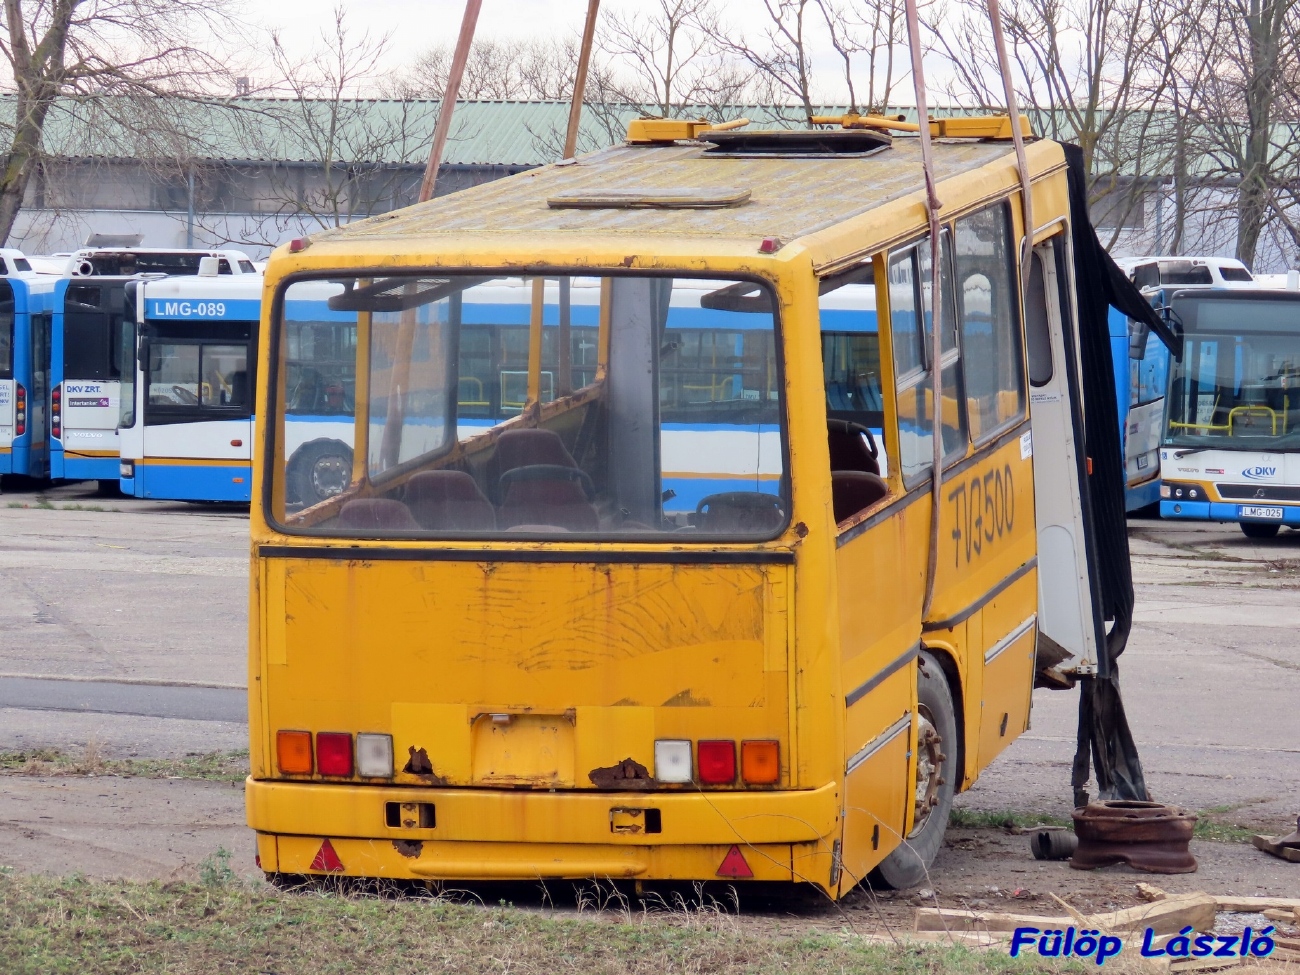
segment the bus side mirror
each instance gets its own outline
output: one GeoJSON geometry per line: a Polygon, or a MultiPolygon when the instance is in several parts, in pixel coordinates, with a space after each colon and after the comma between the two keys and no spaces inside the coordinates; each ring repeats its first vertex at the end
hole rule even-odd
{"type": "Polygon", "coordinates": [[[143,372],[147,371],[150,353],[150,340],[146,337],[142,337],[139,342],[137,359],[139,370],[143,372]]]}
{"type": "Polygon", "coordinates": [[[1144,360],[1150,332],[1150,323],[1129,320],[1129,340],[1128,357],[1132,360],[1144,360]]]}

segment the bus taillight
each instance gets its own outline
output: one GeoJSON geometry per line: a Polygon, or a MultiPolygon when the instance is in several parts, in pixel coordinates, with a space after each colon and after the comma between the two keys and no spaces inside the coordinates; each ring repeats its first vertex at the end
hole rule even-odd
{"type": "Polygon", "coordinates": [[[306,731],[278,731],[277,736],[277,763],[282,774],[311,774],[313,767],[311,732],[306,731]]]}
{"type": "Polygon", "coordinates": [[[779,743],[774,740],[748,740],[741,743],[741,777],[746,785],[770,785],[778,782],[780,773],[779,752],[779,743]]]}
{"type": "Polygon", "coordinates": [[[697,763],[699,780],[702,784],[719,785],[734,783],[736,776],[736,755],[735,742],[728,740],[700,740],[697,747],[697,763]]]}
{"type": "Polygon", "coordinates": [[[353,771],[352,734],[333,732],[319,732],[316,736],[316,753],[317,769],[321,775],[335,777],[352,777],[353,771]]]}
{"type": "Polygon", "coordinates": [[[25,387],[20,383],[16,383],[15,411],[15,436],[21,436],[25,434],[26,430],[27,408],[27,393],[25,387]]]}
{"type": "Polygon", "coordinates": [[[60,386],[55,386],[51,393],[51,433],[53,438],[61,439],[61,391],[60,386]]]}

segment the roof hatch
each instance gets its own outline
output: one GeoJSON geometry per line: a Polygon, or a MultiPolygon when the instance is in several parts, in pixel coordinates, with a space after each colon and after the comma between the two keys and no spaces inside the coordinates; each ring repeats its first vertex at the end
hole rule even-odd
{"type": "Polygon", "coordinates": [[[701,140],[711,144],[704,151],[705,156],[812,158],[863,157],[889,148],[892,144],[892,137],[886,133],[868,129],[846,130],[785,130],[763,131],[736,130],[703,132],[698,136],[701,140]]]}

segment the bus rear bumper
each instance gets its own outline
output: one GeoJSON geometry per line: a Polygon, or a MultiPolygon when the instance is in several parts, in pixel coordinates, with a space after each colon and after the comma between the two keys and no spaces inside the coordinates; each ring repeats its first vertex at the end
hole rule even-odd
{"type": "Polygon", "coordinates": [[[839,790],[835,783],[816,790],[750,793],[535,793],[474,789],[435,789],[247,780],[246,805],[248,823],[257,833],[261,868],[271,873],[326,874],[420,880],[485,880],[599,877],[650,880],[737,880],[808,881],[827,886],[831,870],[832,838],[837,835],[839,790]],[[423,803],[431,806],[432,827],[387,826],[387,803],[423,803]],[[644,810],[657,808],[659,832],[646,832],[644,810]],[[745,867],[739,868],[731,848],[739,849],[745,867]]]}

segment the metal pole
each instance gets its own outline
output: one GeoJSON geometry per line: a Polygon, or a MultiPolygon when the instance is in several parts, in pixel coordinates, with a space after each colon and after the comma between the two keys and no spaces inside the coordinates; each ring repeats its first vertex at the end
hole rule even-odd
{"type": "Polygon", "coordinates": [[[936,581],[941,513],[942,467],[943,451],[941,414],[942,400],[942,273],[941,229],[938,214],[942,205],[936,191],[917,8],[917,0],[904,0],[915,94],[917,106],[921,153],[926,192],[926,205],[929,222],[931,257],[931,320],[932,448],[932,498],[931,527],[925,595],[922,612],[923,621],[929,614],[936,581]]]}
{"type": "Polygon", "coordinates": [[[193,248],[194,225],[195,219],[195,201],[194,197],[195,183],[193,166],[188,167],[187,184],[187,222],[186,245],[187,249],[193,248]]]}
{"type": "Polygon", "coordinates": [[[600,0],[589,0],[571,102],[563,159],[573,158],[575,154],[588,70],[600,0]]]}
{"type": "Polygon", "coordinates": [[[1030,176],[1025,153],[1023,136],[1000,13],[999,0],[988,0],[988,6],[1015,150],[1022,195],[1023,220],[1025,227],[1021,258],[1021,287],[1022,303],[1026,294],[1030,269],[1034,230],[1030,176]]]}
{"type": "Polygon", "coordinates": [[[461,27],[450,70],[446,90],[440,107],[431,149],[419,192],[418,202],[425,202],[433,197],[438,171],[447,139],[465,67],[473,39],[482,0],[467,0],[461,27]]]}

